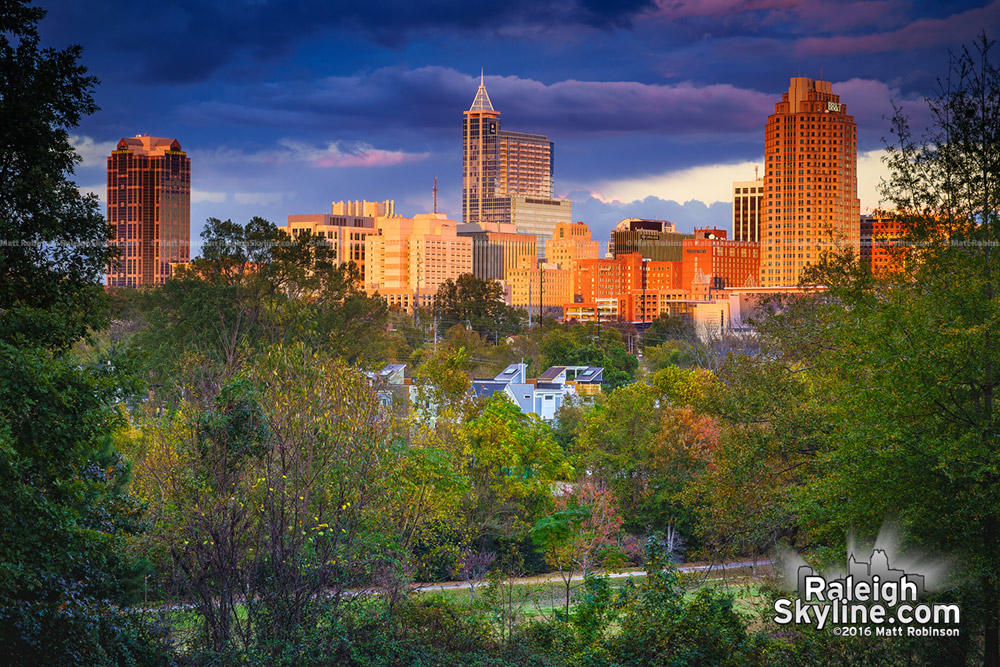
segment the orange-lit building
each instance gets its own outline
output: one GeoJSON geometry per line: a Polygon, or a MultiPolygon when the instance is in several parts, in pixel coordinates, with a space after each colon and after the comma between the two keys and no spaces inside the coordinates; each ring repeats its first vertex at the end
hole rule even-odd
{"type": "Polygon", "coordinates": [[[683,254],[680,287],[690,293],[694,286],[707,278],[711,281],[710,286],[714,290],[736,287],[752,286],[757,284],[760,267],[760,244],[726,239],[726,230],[715,228],[695,229],[695,238],[682,241],[683,254]]]}
{"type": "Polygon", "coordinates": [[[378,234],[374,217],[366,216],[323,214],[307,214],[303,215],[288,215],[288,225],[282,229],[295,239],[305,231],[309,231],[314,238],[321,239],[330,245],[334,262],[341,264],[352,261],[357,265],[363,277],[365,261],[365,242],[369,235],[378,234]]]}
{"type": "Polygon", "coordinates": [[[584,303],[595,302],[601,299],[615,297],[634,289],[642,289],[643,259],[637,252],[620,256],[616,259],[606,258],[579,260],[573,270],[573,294],[584,303]]]}
{"type": "Polygon", "coordinates": [[[862,263],[869,265],[875,277],[882,277],[901,271],[907,253],[900,245],[905,242],[903,226],[900,221],[889,214],[877,210],[873,215],[862,216],[860,224],[861,246],[860,255],[862,263]]]}
{"type": "Polygon", "coordinates": [[[439,286],[448,279],[456,280],[461,274],[472,273],[472,239],[457,235],[458,223],[439,213],[417,214],[412,218],[377,218],[375,223],[379,233],[367,235],[365,241],[365,288],[369,293],[382,295],[390,305],[410,312],[417,303],[423,308],[432,305],[439,286]]]}
{"type": "Polygon", "coordinates": [[[599,255],[599,242],[591,238],[589,227],[580,221],[575,223],[558,223],[553,230],[553,238],[546,243],[546,261],[562,269],[572,269],[575,262],[585,259],[596,259],[599,255]]]}
{"type": "Polygon", "coordinates": [[[509,271],[507,281],[511,289],[511,305],[519,307],[530,308],[533,313],[544,312],[554,308],[563,308],[566,303],[573,301],[572,271],[558,268],[553,264],[543,263],[539,266],[534,255],[527,255],[522,257],[518,267],[509,271]]]}
{"type": "Polygon", "coordinates": [[[822,252],[838,247],[849,246],[858,252],[860,247],[860,203],[857,196],[857,128],[853,117],[847,114],[847,107],[832,90],[831,82],[795,77],[768,119],[765,134],[765,194],[761,208],[761,264],[760,283],[764,286],[794,285],[805,268],[816,261],[822,252]]]}
{"type": "Polygon", "coordinates": [[[458,235],[472,239],[473,245],[473,272],[479,279],[506,281],[509,270],[518,267],[522,256],[537,256],[537,236],[526,234],[519,234],[513,224],[486,223],[482,224],[469,223],[458,225],[458,235]]]}
{"type": "Polygon", "coordinates": [[[132,138],[122,138],[107,159],[107,221],[116,234],[108,243],[121,249],[120,259],[109,267],[105,283],[110,287],[135,286],[163,283],[171,276],[172,266],[190,261],[190,160],[176,139],[138,135],[132,138]]]}

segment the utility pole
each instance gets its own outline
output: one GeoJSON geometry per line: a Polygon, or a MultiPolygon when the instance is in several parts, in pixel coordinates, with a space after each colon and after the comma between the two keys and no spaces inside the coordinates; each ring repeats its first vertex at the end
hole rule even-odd
{"type": "Polygon", "coordinates": [[[420,258],[420,254],[417,252],[416,278],[417,276],[416,293],[416,297],[414,307],[415,323],[419,328],[419,318],[420,296],[420,275],[421,269],[420,258]]]}
{"type": "Polygon", "coordinates": [[[543,282],[544,270],[543,265],[540,261],[539,268],[539,281],[540,287],[539,310],[539,325],[541,326],[543,322],[543,305],[544,299],[543,282]]]}
{"type": "Polygon", "coordinates": [[[532,311],[531,294],[531,290],[532,282],[530,278],[530,269],[529,267],[528,280],[528,311],[529,319],[528,326],[530,330],[532,323],[532,311]]]}

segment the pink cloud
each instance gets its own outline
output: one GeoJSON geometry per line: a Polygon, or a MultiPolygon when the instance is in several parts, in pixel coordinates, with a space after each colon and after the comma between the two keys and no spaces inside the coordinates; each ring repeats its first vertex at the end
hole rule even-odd
{"type": "Polygon", "coordinates": [[[428,157],[430,153],[407,153],[400,151],[389,151],[377,149],[371,149],[355,154],[344,154],[336,151],[329,154],[312,162],[313,166],[320,167],[381,167],[422,160],[428,157]]]}

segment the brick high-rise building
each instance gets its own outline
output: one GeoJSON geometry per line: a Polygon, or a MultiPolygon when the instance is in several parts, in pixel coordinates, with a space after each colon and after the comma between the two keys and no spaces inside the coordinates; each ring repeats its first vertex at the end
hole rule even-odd
{"type": "Polygon", "coordinates": [[[795,285],[806,267],[816,262],[821,253],[838,247],[849,246],[858,251],[860,244],[860,203],[857,196],[857,126],[837,94],[833,94],[830,82],[795,77],[791,79],[789,90],[776,105],[774,114],[769,117],[765,134],[765,197],[762,202],[760,240],[761,246],[761,284],[765,287],[795,285]]]}
{"type": "Polygon", "coordinates": [[[190,258],[190,160],[176,139],[172,139],[139,135],[133,138],[122,138],[107,160],[107,221],[115,230],[115,238],[108,242],[122,250],[118,262],[109,267],[106,283],[109,287],[149,285],[163,283],[171,274],[171,264],[187,262],[190,258]]]}

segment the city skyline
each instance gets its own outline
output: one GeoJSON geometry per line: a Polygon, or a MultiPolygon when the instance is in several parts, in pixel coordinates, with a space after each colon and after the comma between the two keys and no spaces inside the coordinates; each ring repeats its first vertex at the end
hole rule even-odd
{"type": "Polygon", "coordinates": [[[858,124],[859,188],[862,210],[870,210],[881,138],[888,135],[891,101],[902,103],[919,127],[927,118],[920,102],[944,72],[946,54],[998,22],[1000,3],[760,3],[747,11],[738,3],[648,5],[604,12],[581,5],[548,5],[527,14],[512,6],[486,21],[463,11],[414,17],[411,9],[378,22],[357,8],[321,13],[305,28],[293,8],[253,5],[231,21],[246,29],[215,33],[228,22],[213,16],[217,9],[191,10],[176,2],[150,18],[186,36],[168,45],[127,31],[136,11],[108,0],[85,10],[67,3],[44,4],[43,33],[56,44],[82,43],[84,63],[102,80],[96,99],[103,110],[85,121],[73,137],[84,158],[75,178],[81,187],[103,196],[103,161],[114,141],[138,133],[178,137],[193,158],[191,223],[193,255],[207,216],[243,221],[256,214],[280,224],[287,215],[327,210],[331,201],[347,198],[394,199],[404,216],[432,210],[432,177],[438,176],[440,209],[454,219],[461,217],[461,140],[454,122],[476,91],[481,66],[494,104],[504,112],[505,126],[546,135],[559,146],[555,194],[573,199],[573,218],[588,223],[604,254],[611,227],[625,217],[666,218],[688,233],[696,226],[729,226],[732,181],[752,179],[754,164],[764,168],[763,123],[792,76],[823,78],[849,103],[858,124]],[[125,35],[112,41],[92,39],[99,29],[125,35]]]}

